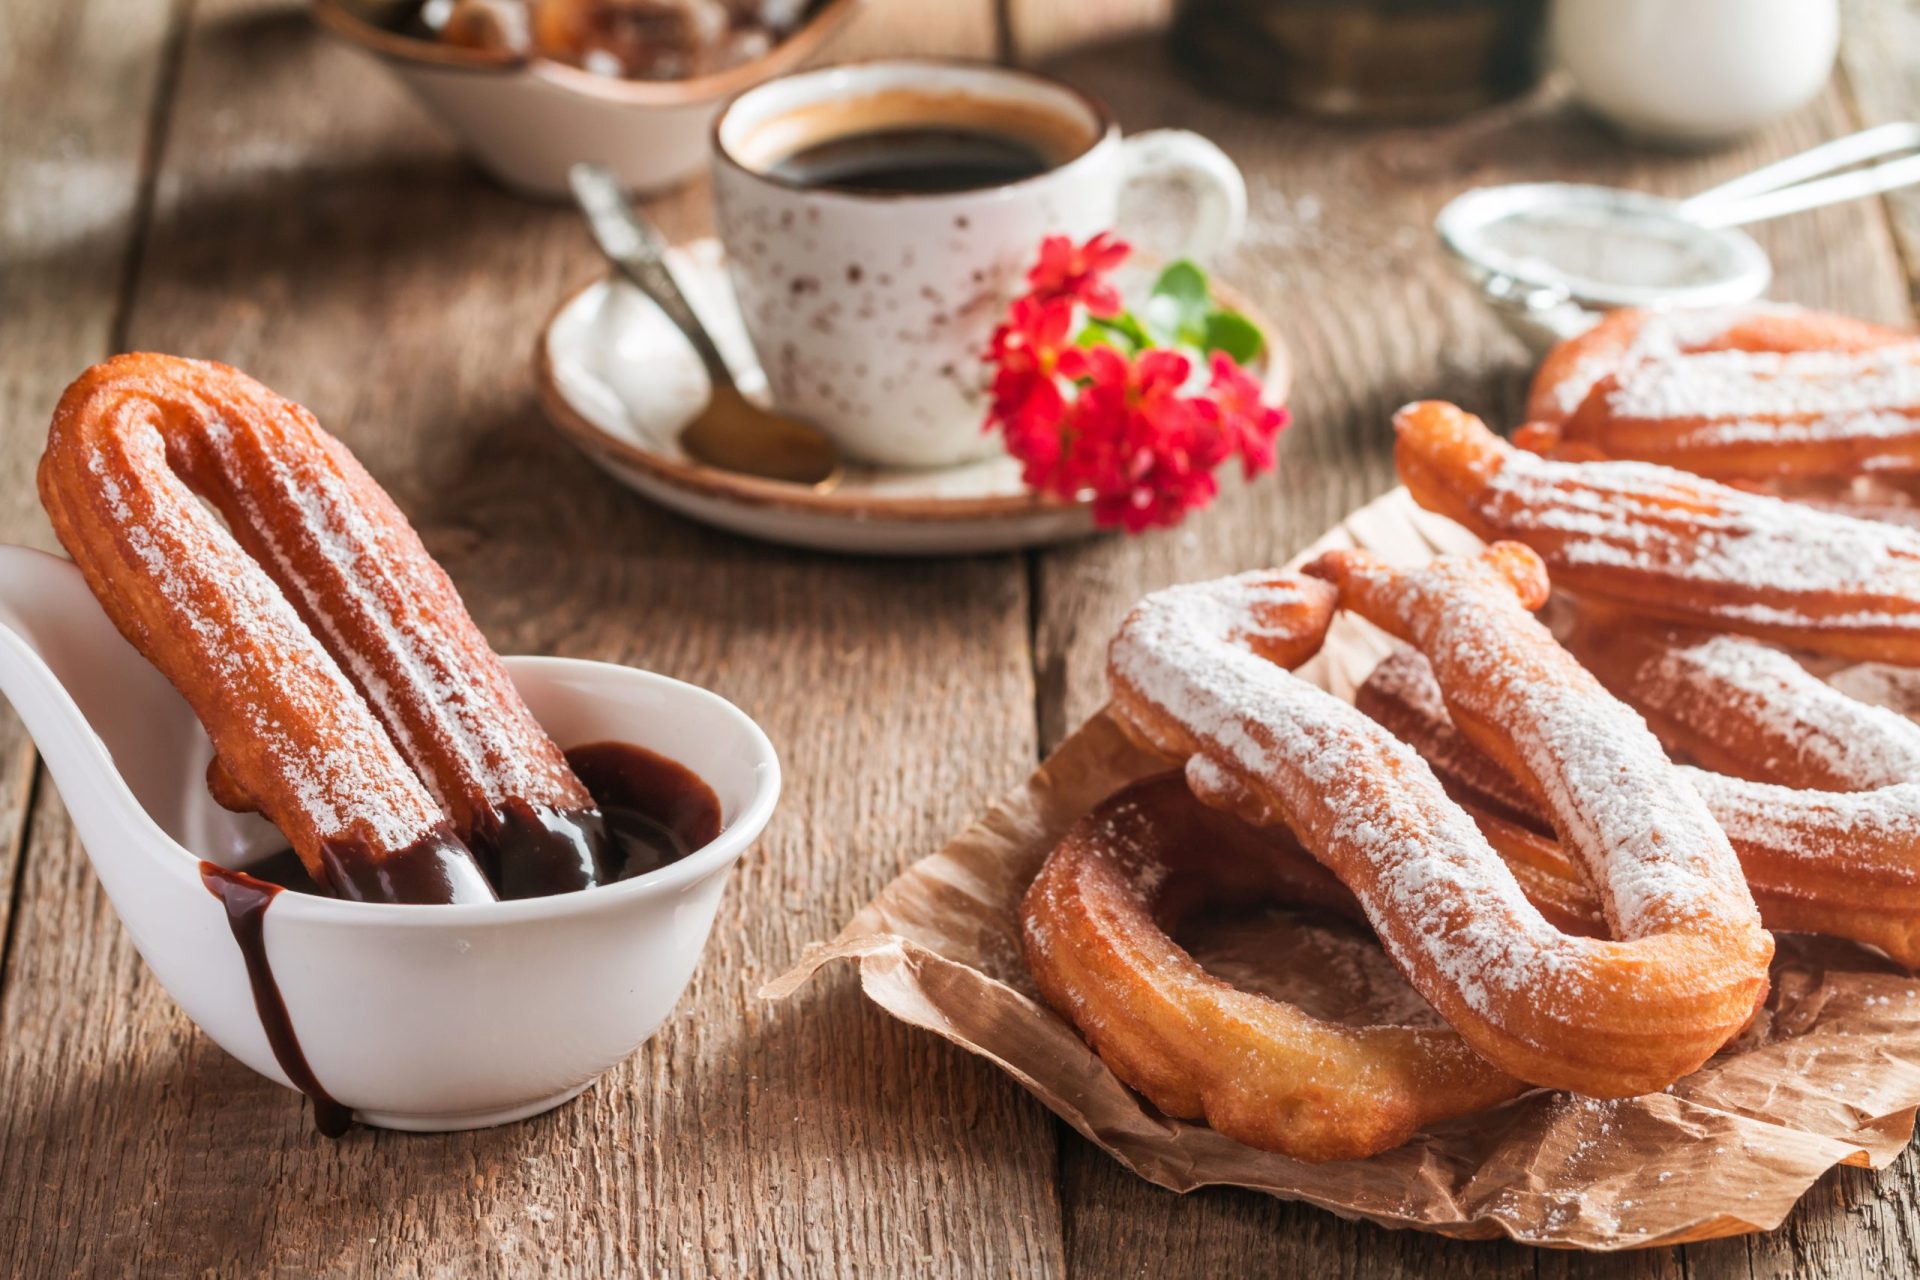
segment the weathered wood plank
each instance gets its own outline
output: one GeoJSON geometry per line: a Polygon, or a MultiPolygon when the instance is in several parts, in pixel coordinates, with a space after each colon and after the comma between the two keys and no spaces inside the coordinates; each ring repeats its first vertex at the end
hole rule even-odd
{"type": "MultiPolygon", "coordinates": [[[[1200,96],[1175,79],[1157,42],[1142,40],[1067,57],[1051,67],[1104,97],[1128,125],[1192,127],[1218,140],[1247,171],[1254,215],[1248,239],[1223,270],[1280,323],[1297,361],[1296,423],[1278,472],[1176,532],[1141,540],[1104,540],[1038,557],[1036,643],[1042,745],[1051,746],[1104,700],[1102,657],[1107,638],[1132,600],[1158,586],[1281,561],[1392,480],[1388,418],[1393,407],[1414,397],[1447,397],[1510,425],[1530,368],[1525,354],[1456,278],[1427,227],[1445,199],[1473,184],[1549,176],[1685,193],[1853,126],[1837,92],[1752,141],[1713,156],[1660,156],[1630,149],[1554,102],[1531,102],[1436,127],[1362,129],[1259,114],[1200,96]]],[[[1686,1265],[1673,1249],[1621,1258],[1568,1257],[1502,1245],[1458,1244],[1343,1222],[1320,1211],[1227,1190],[1177,1197],[1140,1182],[1071,1133],[1064,1135],[1062,1192],[1074,1275],[1155,1274],[1176,1259],[1203,1274],[1579,1274],[1679,1276],[1686,1265]]],[[[1775,295],[1888,320],[1910,319],[1886,221],[1870,203],[1757,228],[1780,271],[1775,295]]],[[[1824,1184],[1776,1241],[1858,1235],[1832,1189],[1842,1185],[1908,1222],[1905,1167],[1880,1181],[1839,1178],[1824,1184]]],[[[1793,1244],[1714,1245],[1697,1252],[1703,1266],[1746,1254],[1785,1270],[1814,1255],[1793,1244]]],[[[1863,1265],[1867,1252],[1854,1246],[1817,1255],[1833,1264],[1863,1265]]]]}
{"type": "MultiPolygon", "coordinates": [[[[109,350],[135,230],[149,120],[164,65],[172,7],[143,0],[101,0],[49,6],[29,0],[0,0],[0,188],[6,206],[0,222],[0,422],[0,542],[52,547],[51,533],[40,514],[33,479],[43,424],[67,379],[109,350]]],[[[0,707],[0,983],[8,972],[10,927],[35,768],[32,745],[10,708],[0,707]]]]}
{"type": "Polygon", "coordinates": [[[938,4],[917,0],[867,0],[862,9],[822,51],[817,61],[836,62],[909,55],[961,58],[993,59],[1001,52],[996,0],[939,0],[938,4]]]}
{"type": "MultiPolygon", "coordinates": [[[[1920,0],[1847,0],[1843,7],[1841,62],[1853,103],[1862,125],[1920,120],[1920,66],[1911,53],[1920,43],[1920,0]]],[[[1901,249],[1909,280],[1920,298],[1920,191],[1910,188],[1886,197],[1895,238],[1901,249]]]]}
{"type": "Polygon", "coordinates": [[[1010,51],[1016,62],[1033,63],[1063,55],[1078,48],[1159,30],[1167,25],[1174,8],[1173,0],[1105,0],[1092,4],[1076,0],[1007,0],[1005,11],[1010,51]]]}
{"type": "Polygon", "coordinates": [[[780,817],[738,874],[683,1009],[645,1050],[559,1113],[493,1131],[431,1138],[359,1132],[336,1144],[314,1137],[298,1100],[243,1070],[190,1028],[135,959],[46,798],[43,839],[23,892],[16,950],[30,961],[0,999],[0,1083],[17,1124],[0,1138],[0,1167],[16,1170],[0,1253],[46,1273],[791,1274],[1056,1274],[1062,1270],[1054,1134],[1045,1112],[991,1069],[874,1011],[842,972],[778,1007],[757,1002],[753,991],[1033,762],[1025,567],[1012,556],[932,566],[840,561],[780,552],[703,531],[647,506],[597,475],[539,422],[526,364],[538,324],[562,293],[596,269],[584,234],[567,211],[522,203],[483,184],[367,61],[312,34],[293,0],[210,0],[195,11],[128,335],[133,345],[229,359],[314,408],[409,510],[499,647],[632,661],[714,687],[760,719],[784,750],[789,789],[780,817]]]}

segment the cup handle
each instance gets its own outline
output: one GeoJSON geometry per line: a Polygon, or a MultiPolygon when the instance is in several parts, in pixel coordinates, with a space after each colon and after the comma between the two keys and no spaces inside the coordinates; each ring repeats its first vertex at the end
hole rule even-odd
{"type": "Polygon", "coordinates": [[[1196,195],[1198,209],[1181,251],[1183,256],[1206,260],[1231,248],[1244,233],[1247,211],[1246,185],[1239,169],[1220,147],[1200,134],[1178,129],[1152,129],[1129,136],[1122,140],[1123,183],[1127,185],[1149,180],[1168,180],[1183,184],[1196,195]]]}

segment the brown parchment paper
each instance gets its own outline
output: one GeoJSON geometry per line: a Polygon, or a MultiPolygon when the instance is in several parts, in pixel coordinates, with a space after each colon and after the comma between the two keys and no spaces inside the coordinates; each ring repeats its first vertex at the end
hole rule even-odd
{"type": "MultiPolygon", "coordinates": [[[[832,960],[856,959],[864,993],[895,1016],[990,1059],[1093,1142],[1143,1178],[1176,1191],[1229,1183],[1319,1205],[1343,1216],[1474,1239],[1505,1235],[1529,1244],[1608,1250],[1660,1245],[1775,1228],[1819,1175],[1838,1163],[1883,1168],[1907,1145],[1920,1101],[1920,982],[1876,954],[1850,944],[1781,934],[1766,1008],[1738,1040],[1667,1092],[1608,1102],[1543,1091],[1427,1131],[1402,1148],[1360,1161],[1313,1165],[1245,1147],[1199,1125],[1166,1118],[1119,1082],[1069,1025],[1038,1000],[1020,953],[1017,903],[1048,852],[1076,819],[1122,784],[1167,767],[1132,745],[1103,713],[1074,733],[1039,770],[940,850],[899,875],[830,942],[815,944],[762,994],[782,999],[832,960]]],[[[1210,970],[1328,1016],[1366,1022],[1430,1014],[1367,937],[1345,925],[1280,911],[1205,924],[1181,939],[1210,970]]],[[[1399,491],[1360,510],[1308,552],[1356,542],[1406,562],[1473,545],[1469,535],[1416,509],[1399,491]]],[[[1378,633],[1344,617],[1306,675],[1345,697],[1385,649],[1378,633]]]]}

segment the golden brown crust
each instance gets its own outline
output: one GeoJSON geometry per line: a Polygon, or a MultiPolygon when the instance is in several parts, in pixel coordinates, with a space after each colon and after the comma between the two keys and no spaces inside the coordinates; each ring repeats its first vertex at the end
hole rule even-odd
{"type": "MultiPolygon", "coordinates": [[[[1481,833],[1410,750],[1349,705],[1279,669],[1317,648],[1332,605],[1324,585],[1283,575],[1254,574],[1157,593],[1137,607],[1115,641],[1108,660],[1114,712],[1132,735],[1186,767],[1196,793],[1258,825],[1283,824],[1355,894],[1401,972],[1484,1057],[1522,1079],[1605,1097],[1657,1089],[1696,1067],[1743,1025],[1764,993],[1770,948],[1724,837],[1651,741],[1608,749],[1591,778],[1614,780],[1603,795],[1585,798],[1555,792],[1556,823],[1616,834],[1605,857],[1582,851],[1604,882],[1617,942],[1567,936],[1546,921],[1481,833]]],[[[1410,621],[1428,645],[1454,644],[1448,623],[1470,624],[1486,664],[1453,663],[1462,686],[1493,698],[1487,722],[1524,748],[1552,738],[1556,727],[1506,707],[1526,679],[1494,678],[1493,672],[1548,679],[1547,691],[1559,690],[1572,663],[1521,607],[1516,583],[1533,599],[1543,588],[1536,561],[1511,547],[1486,560],[1441,567],[1440,604],[1410,621]]],[[[1605,743],[1632,716],[1595,687],[1575,689],[1569,707],[1616,708],[1593,739],[1605,743]]],[[[1564,785],[1575,761],[1537,783],[1564,785]]]]}
{"type": "Polygon", "coordinates": [[[1047,1003],[1074,1023],[1115,1074],[1168,1115],[1207,1122],[1220,1133],[1251,1146],[1313,1161],[1359,1158],[1399,1145],[1428,1124],[1497,1104],[1527,1088],[1480,1059],[1455,1032],[1442,1027],[1351,1026],[1317,1019],[1291,1004],[1237,989],[1205,972],[1167,933],[1202,902],[1263,900],[1318,905],[1358,916],[1358,905],[1283,831],[1257,829],[1196,802],[1178,773],[1127,786],[1080,820],[1051,854],[1021,903],[1022,932],[1028,964],[1047,1003]]]}
{"type": "MultiPolygon", "coordinates": [[[[186,696],[215,743],[221,800],[258,808],[281,828],[319,882],[341,889],[339,860],[349,850],[379,861],[416,845],[453,818],[463,832],[475,830],[502,796],[563,805],[590,804],[552,743],[532,720],[443,574],[388,497],[308,413],[227,366],[157,355],[127,355],[93,367],[71,385],[55,413],[38,479],[53,527],[117,626],[186,696]]],[[[375,874],[374,891],[410,892],[375,874]]]]}
{"type": "MultiPolygon", "coordinates": [[[[1832,313],[1763,304],[1729,311],[1676,317],[1629,307],[1609,312],[1589,330],[1556,345],[1546,356],[1533,379],[1527,407],[1528,422],[1550,428],[1560,427],[1590,400],[1599,382],[1616,377],[1629,365],[1647,360],[1723,352],[1782,354],[1812,350],[1860,352],[1914,341],[1915,334],[1832,313]]],[[[1579,438],[1580,431],[1569,431],[1568,439],[1579,438]]]]}
{"type": "MultiPolygon", "coordinates": [[[[1831,767],[1770,755],[1766,742],[1787,742],[1749,714],[1728,716],[1725,731],[1697,727],[1686,736],[1689,743],[1713,733],[1726,756],[1736,753],[1735,734],[1746,733],[1756,753],[1746,758],[1748,779],[1688,769],[1688,777],[1727,832],[1767,928],[1820,934],[1875,945],[1904,966],[1920,965],[1920,785],[1897,781],[1870,792],[1822,794],[1749,778],[1830,776],[1831,767]]],[[[1404,648],[1384,659],[1363,684],[1355,701],[1418,751],[1448,785],[1476,791],[1499,787],[1487,778],[1505,771],[1456,729],[1444,708],[1431,667],[1419,653],[1404,648]]],[[[1671,706],[1670,694],[1623,670],[1622,695],[1652,707],[1671,706]]],[[[1537,828],[1546,818],[1536,801],[1515,799],[1518,783],[1501,793],[1521,808],[1518,823],[1537,828]]],[[[1742,690],[1722,682],[1716,700],[1729,707],[1742,701],[1742,690]]],[[[1658,657],[1652,641],[1635,640],[1629,648],[1658,657]]],[[[1550,880],[1539,889],[1543,898],[1557,893],[1550,880]]]]}
{"type": "Polygon", "coordinates": [[[181,691],[206,728],[224,770],[284,833],[320,884],[329,883],[325,846],[352,844],[384,857],[427,837],[446,820],[325,650],[300,621],[263,568],[195,497],[204,484],[191,484],[211,455],[204,434],[227,417],[250,414],[251,387],[216,411],[197,394],[180,395],[183,378],[217,391],[237,384],[241,376],[224,368],[149,356],[124,356],[88,370],[69,388],[56,411],[39,471],[40,494],[56,533],[119,630],[181,691]]]}
{"type": "Polygon", "coordinates": [[[1713,630],[1733,631],[1836,657],[1920,664],[1920,531],[1826,512],[1645,463],[1612,461],[1579,463],[1542,459],[1499,440],[1480,420],[1447,403],[1424,401],[1396,413],[1396,462],[1403,481],[1418,504],[1449,517],[1488,541],[1523,541],[1543,558],[1556,585],[1637,614],[1713,630]]]}

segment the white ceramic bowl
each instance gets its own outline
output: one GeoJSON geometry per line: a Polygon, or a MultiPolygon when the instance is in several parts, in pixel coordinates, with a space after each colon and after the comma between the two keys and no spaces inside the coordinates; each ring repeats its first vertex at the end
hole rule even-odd
{"type": "Polygon", "coordinates": [[[739,91],[795,68],[840,28],[865,0],[826,0],[800,29],[761,57],[719,73],[678,81],[636,81],[598,75],[552,60],[508,58],[394,34],[360,19],[340,0],[313,0],[314,17],[326,28],[375,55],[488,172],[510,187],[544,197],[566,197],[568,169],[577,161],[607,165],[628,189],[644,194],[670,188],[701,172],[708,162],[710,129],[722,106],[739,91]]]}
{"type": "MultiPolygon", "coordinates": [[[[321,1085],[366,1124],[427,1131],[481,1127],[537,1114],[571,1098],[647,1039],[671,1012],[698,962],[731,867],[762,831],[774,808],[781,780],[773,747],[752,720],[716,694],[661,676],[600,662],[522,657],[506,662],[530,708],[561,745],[623,739],[672,757],[706,780],[720,799],[724,829],[714,842],[675,864],[606,888],[533,900],[459,906],[392,906],[283,892],[265,913],[265,947],[306,1058],[321,1085]]],[[[219,1044],[261,1074],[288,1084],[266,1039],[224,908],[201,883],[199,858],[237,867],[284,844],[264,820],[224,812],[207,797],[203,773],[211,748],[184,700],[115,631],[68,560],[21,548],[0,547],[0,686],[24,720],[61,791],[96,873],[146,961],[181,1008],[219,1044]]]]}

